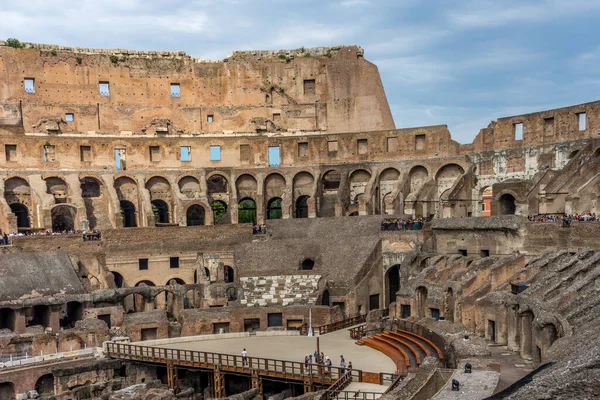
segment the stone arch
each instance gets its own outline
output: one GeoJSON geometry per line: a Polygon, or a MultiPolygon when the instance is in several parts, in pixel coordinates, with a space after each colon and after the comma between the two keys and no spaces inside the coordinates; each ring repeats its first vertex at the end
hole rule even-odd
{"type": "Polygon", "coordinates": [[[410,169],[409,174],[409,183],[410,193],[417,192],[425,183],[429,177],[429,173],[426,167],[419,165],[415,165],[410,169]]]}
{"type": "Polygon", "coordinates": [[[213,224],[217,225],[218,224],[223,224],[227,223],[228,213],[228,206],[224,201],[220,200],[215,200],[210,202],[210,204],[213,216],[213,224]]]}
{"type": "Polygon", "coordinates": [[[267,211],[266,218],[269,219],[281,219],[282,217],[282,199],[279,197],[274,197],[269,200],[267,204],[267,211]]]}
{"type": "Polygon", "coordinates": [[[313,195],[314,177],[310,172],[302,171],[295,175],[292,182],[294,209],[294,216],[297,218],[308,218],[310,209],[309,199],[313,195]]]}
{"type": "Polygon", "coordinates": [[[593,157],[596,158],[600,157],[600,147],[596,149],[593,154],[593,157]]]}
{"type": "Polygon", "coordinates": [[[207,192],[209,195],[224,194],[229,194],[229,183],[227,178],[222,174],[216,172],[211,174],[207,178],[207,192]]]}
{"type": "Polygon", "coordinates": [[[256,198],[257,194],[257,181],[253,175],[249,174],[241,174],[236,180],[236,185],[237,197],[241,199],[242,198],[256,198]]]}
{"type": "Polygon", "coordinates": [[[11,203],[9,207],[10,207],[11,211],[15,216],[17,221],[17,228],[30,228],[31,226],[29,211],[27,207],[23,204],[19,203],[11,203]]]}
{"type": "Polygon", "coordinates": [[[282,174],[276,173],[271,173],[266,177],[264,182],[265,198],[271,198],[276,197],[283,198],[286,190],[286,181],[282,174]]]}
{"type": "Polygon", "coordinates": [[[89,176],[85,176],[80,178],[80,186],[82,194],[82,198],[96,198],[102,196],[102,188],[103,186],[101,182],[98,178],[89,176]]]}
{"type": "Polygon", "coordinates": [[[54,204],[61,204],[68,203],[69,189],[68,185],[62,178],[56,177],[48,177],[44,179],[46,183],[46,193],[51,194],[54,198],[54,204]]]}
{"type": "Polygon", "coordinates": [[[480,204],[480,208],[481,216],[491,216],[491,205],[493,197],[492,186],[485,186],[480,189],[479,194],[480,204]]]}
{"type": "Polygon", "coordinates": [[[204,207],[198,204],[191,204],[186,211],[186,226],[197,226],[205,224],[205,212],[204,207]]]}
{"type": "Polygon", "coordinates": [[[386,272],[386,280],[387,292],[386,307],[390,305],[390,303],[394,302],[396,298],[396,294],[400,289],[400,265],[396,264],[389,268],[386,272]]]}
{"type": "Polygon", "coordinates": [[[62,204],[53,207],[51,211],[52,225],[52,232],[58,232],[71,231],[75,230],[76,209],[73,206],[62,204]]]}
{"type": "Polygon", "coordinates": [[[178,185],[180,193],[184,196],[189,199],[196,199],[201,197],[201,187],[199,179],[193,176],[185,176],[178,180],[178,185]]]}
{"type": "Polygon", "coordinates": [[[255,224],[257,221],[257,213],[256,202],[251,198],[242,198],[238,203],[238,223],[251,223],[255,224]]]}
{"type": "Polygon", "coordinates": [[[213,214],[213,224],[224,224],[230,222],[229,204],[230,200],[229,193],[229,183],[226,177],[219,173],[212,173],[207,178],[207,192],[208,198],[213,214]]]}
{"type": "Polygon", "coordinates": [[[568,158],[569,160],[573,158],[579,153],[579,149],[575,149],[577,150],[574,150],[569,153],[568,158]]]}
{"type": "Polygon", "coordinates": [[[120,200],[120,213],[122,217],[123,223],[123,227],[137,227],[137,214],[135,205],[131,201],[125,200],[120,200]]]}
{"type": "Polygon", "coordinates": [[[11,382],[4,382],[0,383],[0,399],[15,399],[16,397],[15,387],[13,383],[11,382]]]}
{"type": "Polygon", "coordinates": [[[426,306],[427,302],[428,292],[427,288],[423,286],[418,286],[415,291],[415,297],[416,313],[417,317],[422,318],[426,316],[426,306]]]}
{"type": "Polygon", "coordinates": [[[328,289],[325,289],[322,294],[321,299],[321,305],[330,306],[331,306],[330,297],[330,293],[328,289]]]}
{"type": "MultiPolygon", "coordinates": [[[[146,304],[147,302],[144,296],[140,294],[136,294],[134,297],[134,308],[135,312],[142,312],[146,310],[146,304]]],[[[156,286],[152,281],[148,280],[141,280],[135,284],[135,287],[144,287],[149,286],[154,287],[156,286]]],[[[160,293],[154,293],[155,296],[153,300],[153,307],[155,310],[157,303],[157,298],[160,293]]]]}
{"type": "Polygon", "coordinates": [[[464,168],[456,163],[451,163],[440,167],[436,173],[435,177],[437,185],[437,198],[439,199],[443,193],[452,187],[458,178],[460,178],[464,173],[464,168]]]}
{"type": "Polygon", "coordinates": [[[367,186],[369,181],[371,177],[371,173],[369,171],[362,169],[357,169],[350,174],[349,179],[349,200],[350,204],[358,204],[360,199],[364,197],[367,186]]]}
{"type": "Polygon", "coordinates": [[[235,279],[235,273],[233,268],[227,265],[224,265],[224,282],[227,283],[233,283],[235,279]]]}
{"type": "Polygon", "coordinates": [[[15,331],[16,318],[16,314],[15,310],[8,308],[0,308],[0,330],[7,329],[11,331],[15,331]]]}
{"type": "MultiPolygon", "coordinates": [[[[89,176],[80,177],[80,186],[82,198],[86,213],[86,218],[89,224],[89,228],[94,230],[98,225],[98,216],[105,215],[107,214],[107,205],[106,200],[103,195],[103,185],[98,178],[89,176]]],[[[107,221],[105,225],[110,225],[107,221]]]]}
{"type": "Polygon", "coordinates": [[[390,167],[382,171],[379,176],[379,182],[376,191],[376,203],[378,208],[377,213],[384,214],[394,214],[394,194],[397,192],[398,184],[401,174],[396,168],[390,167]]]}
{"type": "Polygon", "coordinates": [[[125,282],[123,276],[119,273],[115,271],[111,271],[116,288],[121,288],[125,287],[125,282]]]}
{"type": "Polygon", "coordinates": [[[171,192],[171,187],[169,181],[165,178],[161,176],[154,176],[146,181],[145,187],[148,191],[150,195],[151,205],[155,220],[155,223],[159,223],[163,224],[171,222],[172,199],[171,192]]]}
{"type": "Polygon", "coordinates": [[[504,193],[498,198],[499,214],[502,215],[514,215],[516,212],[516,199],[512,194],[508,193],[504,193]]]}
{"type": "Polygon", "coordinates": [[[38,378],[35,384],[35,389],[39,395],[44,396],[49,396],[54,395],[54,375],[51,373],[45,374],[38,378]]]}
{"type": "Polygon", "coordinates": [[[237,291],[235,287],[228,287],[225,292],[227,300],[230,301],[236,301],[237,299],[237,291]]]}
{"type": "Polygon", "coordinates": [[[210,283],[210,272],[209,268],[205,267],[203,267],[204,272],[205,276],[208,280],[210,283]]]}
{"type": "Polygon", "coordinates": [[[315,262],[314,260],[310,258],[305,258],[301,263],[299,267],[299,270],[311,270],[314,268],[315,262]]]}
{"type": "Polygon", "coordinates": [[[322,187],[322,192],[337,192],[339,188],[341,181],[341,172],[334,170],[329,170],[323,174],[321,179],[322,187]]]}

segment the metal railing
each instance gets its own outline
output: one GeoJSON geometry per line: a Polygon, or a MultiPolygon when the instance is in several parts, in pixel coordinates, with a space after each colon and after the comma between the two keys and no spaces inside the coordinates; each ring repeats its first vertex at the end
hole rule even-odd
{"type": "Polygon", "coordinates": [[[337,398],[337,395],[347,387],[352,381],[351,371],[349,371],[341,377],[328,388],[324,396],[324,400],[329,400],[337,398]]]}
{"type": "Polygon", "coordinates": [[[41,354],[37,356],[28,354],[20,355],[12,354],[0,355],[0,368],[5,368],[22,366],[26,366],[47,361],[55,361],[68,358],[87,356],[91,357],[102,353],[102,348],[86,348],[84,349],[46,354],[41,354]]]}
{"type": "Polygon", "coordinates": [[[162,348],[121,343],[108,342],[104,344],[106,353],[109,357],[180,366],[213,369],[218,366],[221,370],[249,374],[253,371],[257,371],[261,375],[297,380],[301,380],[326,385],[331,385],[345,375],[349,375],[355,382],[362,382],[362,371],[354,369],[350,371],[337,367],[290,361],[253,357],[245,357],[235,355],[188,350],[162,348]]]}
{"type": "Polygon", "coordinates": [[[373,392],[365,392],[360,390],[355,392],[353,391],[340,391],[331,397],[327,397],[328,400],[373,400],[377,399],[383,395],[383,393],[373,392]]]}
{"type": "MultiPolygon", "coordinates": [[[[335,331],[353,326],[358,324],[365,323],[366,319],[366,315],[358,315],[348,318],[328,324],[313,327],[313,332],[318,332],[320,335],[330,333],[335,331]]],[[[305,329],[301,329],[301,334],[308,334],[308,327],[302,327],[305,329]]]]}

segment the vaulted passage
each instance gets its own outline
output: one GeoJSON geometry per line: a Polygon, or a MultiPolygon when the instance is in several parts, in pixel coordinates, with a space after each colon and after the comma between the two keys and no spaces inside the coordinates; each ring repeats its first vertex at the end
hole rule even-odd
{"type": "Polygon", "coordinates": [[[515,199],[512,195],[508,194],[504,194],[499,198],[500,214],[503,215],[514,215],[516,211],[515,199]]]}
{"type": "Polygon", "coordinates": [[[249,198],[245,198],[240,201],[238,205],[238,223],[256,223],[256,203],[253,199],[249,198]]]}
{"type": "Polygon", "coordinates": [[[123,227],[137,227],[136,216],[136,212],[134,204],[129,201],[125,200],[120,200],[120,207],[121,215],[123,219],[123,227]]]}
{"type": "Polygon", "coordinates": [[[9,205],[12,213],[16,215],[17,221],[17,228],[26,228],[30,227],[29,214],[27,207],[22,204],[18,203],[14,203],[9,205]]]}
{"type": "Polygon", "coordinates": [[[390,303],[395,301],[396,294],[400,288],[400,276],[399,272],[400,268],[400,265],[394,265],[388,270],[387,275],[387,284],[388,290],[386,302],[388,307],[390,303]]]}
{"type": "Polygon", "coordinates": [[[205,219],[205,215],[204,208],[201,206],[196,204],[191,206],[187,209],[186,216],[186,226],[195,226],[204,225],[205,219]]]}
{"type": "Polygon", "coordinates": [[[296,201],[296,209],[295,217],[298,218],[308,218],[308,202],[309,196],[305,195],[304,196],[300,196],[296,201]]]}
{"type": "Polygon", "coordinates": [[[52,231],[57,232],[71,231],[75,229],[75,221],[76,211],[74,207],[65,205],[60,205],[53,208],[51,212],[52,220],[52,231]]]}
{"type": "Polygon", "coordinates": [[[166,202],[162,200],[154,200],[150,203],[152,204],[152,209],[154,216],[155,223],[169,223],[169,208],[166,202]]]}
{"type": "Polygon", "coordinates": [[[0,330],[4,329],[8,329],[9,330],[14,331],[15,327],[16,315],[15,311],[12,309],[7,308],[4,308],[0,309],[0,330]]]}
{"type": "Polygon", "coordinates": [[[210,204],[213,214],[213,224],[222,224],[226,223],[227,207],[227,206],[223,201],[217,200],[216,201],[212,201],[210,204]]]}
{"type": "Polygon", "coordinates": [[[35,389],[40,395],[45,396],[54,395],[54,378],[53,374],[45,374],[38,379],[35,385],[35,389]]]}
{"type": "Polygon", "coordinates": [[[267,219],[281,219],[282,217],[282,199],[278,197],[269,200],[267,208],[267,219]]]}

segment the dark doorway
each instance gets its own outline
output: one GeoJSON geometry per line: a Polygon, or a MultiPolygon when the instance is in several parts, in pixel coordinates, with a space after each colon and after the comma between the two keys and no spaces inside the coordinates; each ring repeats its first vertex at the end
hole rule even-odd
{"type": "Polygon", "coordinates": [[[310,259],[306,258],[308,259],[304,259],[301,264],[299,270],[312,270],[314,267],[314,260],[310,259]]]}
{"type": "Polygon", "coordinates": [[[16,314],[14,310],[12,309],[7,308],[3,308],[1,309],[0,310],[0,330],[4,329],[8,329],[9,330],[14,331],[15,327],[16,318],[16,314]]]}
{"type": "Polygon", "coordinates": [[[402,304],[401,307],[401,318],[405,319],[410,317],[411,315],[411,306],[408,304],[402,304]]]}
{"type": "Polygon", "coordinates": [[[499,198],[500,214],[503,215],[514,215],[516,211],[516,207],[515,200],[514,196],[513,196],[509,194],[504,194],[499,198]]]}
{"type": "Polygon", "coordinates": [[[238,223],[249,223],[256,224],[256,202],[250,198],[246,198],[241,200],[238,204],[238,223]]]}
{"type": "Polygon", "coordinates": [[[97,318],[98,319],[105,322],[107,324],[108,328],[111,328],[111,315],[109,314],[100,314],[102,315],[98,315],[97,318]]]}
{"type": "Polygon", "coordinates": [[[436,320],[440,320],[440,310],[436,308],[430,308],[431,319],[432,318],[436,320]]]}
{"type": "Polygon", "coordinates": [[[186,216],[186,226],[195,226],[204,225],[205,214],[204,209],[202,206],[196,204],[191,206],[187,209],[186,216]]]}
{"type": "Polygon", "coordinates": [[[321,304],[323,305],[330,306],[330,295],[328,290],[327,289],[323,292],[321,304]]]}
{"type": "Polygon", "coordinates": [[[267,219],[281,219],[282,217],[282,199],[277,197],[269,200],[267,208],[267,219]]]}
{"type": "Polygon", "coordinates": [[[232,267],[228,266],[224,266],[224,282],[226,283],[230,283],[234,282],[234,271],[232,267]]]}
{"type": "Polygon", "coordinates": [[[494,320],[488,320],[488,329],[489,337],[492,342],[496,342],[496,324],[494,320]]]}
{"type": "Polygon", "coordinates": [[[54,378],[53,374],[45,374],[39,378],[36,382],[35,386],[35,390],[42,396],[49,396],[54,394],[54,378]]]}
{"type": "Polygon", "coordinates": [[[339,307],[343,315],[345,315],[345,303],[343,302],[333,302],[332,305],[334,307],[339,307]]]}
{"type": "Polygon", "coordinates": [[[279,327],[283,326],[282,313],[268,313],[268,327],[279,327]]]}
{"type": "Polygon", "coordinates": [[[380,302],[379,304],[380,294],[374,294],[369,296],[369,310],[376,310],[380,308],[380,302]]]}
{"type": "Polygon", "coordinates": [[[388,295],[386,303],[386,306],[395,301],[396,297],[396,293],[400,290],[400,265],[393,265],[388,271],[388,277],[387,281],[388,285],[388,295]]]}
{"type": "Polygon", "coordinates": [[[253,318],[251,319],[244,319],[244,332],[255,332],[260,330],[260,319],[258,318],[253,318]]]}
{"type": "Polygon", "coordinates": [[[298,218],[308,218],[308,202],[309,196],[304,195],[299,197],[296,201],[296,213],[295,217],[298,218]]]}
{"type": "Polygon", "coordinates": [[[145,328],[141,329],[141,339],[142,341],[151,340],[156,340],[157,338],[157,328],[145,328]]]}
{"type": "Polygon", "coordinates": [[[50,322],[50,318],[51,312],[49,306],[42,305],[38,305],[33,307],[33,316],[28,326],[32,326],[39,325],[44,327],[48,327],[50,322]]]}
{"type": "Polygon", "coordinates": [[[0,383],[0,399],[15,399],[16,395],[15,391],[14,384],[10,382],[2,382],[4,383],[0,383]]]}
{"type": "Polygon", "coordinates": [[[162,200],[154,200],[150,203],[152,204],[152,209],[154,216],[155,223],[169,223],[169,210],[168,206],[166,202],[162,200]]]}
{"type": "Polygon", "coordinates": [[[137,227],[136,216],[136,210],[134,204],[129,201],[125,200],[120,200],[120,207],[121,215],[123,219],[123,227],[137,227]]]}
{"type": "Polygon", "coordinates": [[[115,286],[118,288],[122,288],[124,283],[124,279],[122,275],[117,272],[113,271],[110,272],[113,274],[115,286]]]}
{"type": "Polygon", "coordinates": [[[22,204],[18,203],[14,203],[9,205],[12,213],[16,215],[17,221],[17,228],[26,228],[30,227],[29,217],[29,213],[27,207],[22,204]]]}

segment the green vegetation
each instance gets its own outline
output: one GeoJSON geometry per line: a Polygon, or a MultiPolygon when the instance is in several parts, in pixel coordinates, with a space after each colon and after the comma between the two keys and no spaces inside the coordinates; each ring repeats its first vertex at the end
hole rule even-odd
{"type": "Polygon", "coordinates": [[[18,40],[19,39],[12,38],[8,38],[6,41],[7,46],[14,48],[23,48],[24,46],[25,45],[18,40]]]}
{"type": "Polygon", "coordinates": [[[224,218],[226,214],[227,210],[227,206],[221,201],[219,201],[215,200],[210,203],[210,205],[212,209],[214,217],[214,223],[217,224],[221,222],[224,218]]]}
{"type": "Polygon", "coordinates": [[[311,57],[311,53],[306,53],[305,52],[304,57],[311,57]]]}
{"type": "Polygon", "coordinates": [[[287,59],[286,55],[282,54],[281,55],[280,53],[279,58],[283,60],[287,59]]]}
{"type": "Polygon", "coordinates": [[[53,49],[51,52],[52,57],[53,56],[56,56],[57,55],[57,51],[53,49]]]}
{"type": "Polygon", "coordinates": [[[112,55],[109,57],[111,62],[114,64],[115,64],[119,61],[119,57],[115,55],[112,55]]]}
{"type": "Polygon", "coordinates": [[[82,57],[76,57],[76,60],[78,64],[82,64],[82,57]]]}

